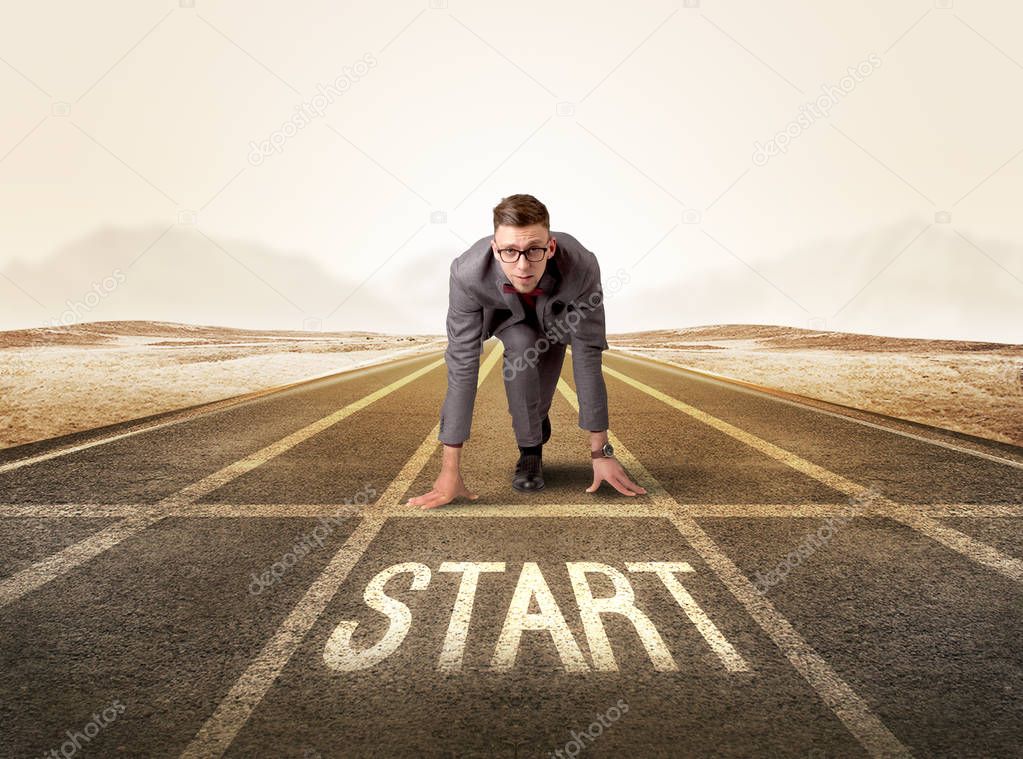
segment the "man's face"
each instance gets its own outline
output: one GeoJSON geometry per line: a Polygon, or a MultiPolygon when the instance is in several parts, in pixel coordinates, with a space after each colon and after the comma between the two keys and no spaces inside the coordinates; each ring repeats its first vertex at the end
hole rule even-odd
{"type": "Polygon", "coordinates": [[[549,231],[540,223],[524,227],[516,227],[501,225],[496,229],[492,245],[492,252],[508,279],[519,292],[529,292],[537,286],[547,266],[548,260],[554,255],[556,248],[556,240],[549,235],[549,231]],[[544,258],[536,262],[528,261],[526,255],[520,255],[515,263],[508,263],[502,260],[498,251],[507,248],[513,248],[524,251],[532,247],[542,247],[546,249],[544,258]]]}

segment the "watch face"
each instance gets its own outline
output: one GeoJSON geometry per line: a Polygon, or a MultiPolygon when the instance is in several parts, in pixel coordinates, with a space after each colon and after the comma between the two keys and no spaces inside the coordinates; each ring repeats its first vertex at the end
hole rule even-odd
{"type": "Polygon", "coordinates": [[[610,443],[606,443],[603,447],[603,452],[605,456],[609,457],[613,456],[614,450],[610,443]]]}

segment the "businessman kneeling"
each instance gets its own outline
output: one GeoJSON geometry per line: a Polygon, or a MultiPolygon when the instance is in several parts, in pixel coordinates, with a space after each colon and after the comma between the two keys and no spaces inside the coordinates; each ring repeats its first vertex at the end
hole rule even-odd
{"type": "Polygon", "coordinates": [[[444,505],[460,495],[474,500],[478,497],[466,489],[461,474],[462,445],[469,435],[476,395],[482,342],[494,335],[504,343],[503,374],[513,429],[520,453],[511,482],[514,489],[530,493],[543,489],[542,448],[551,435],[549,412],[568,344],[572,345],[573,369],[579,405],[579,427],[588,431],[594,478],[587,492],[595,492],[604,479],[625,495],[646,494],[646,490],[631,481],[608,443],[608,403],[602,372],[602,351],[607,348],[600,270],[596,257],[568,233],[551,233],[547,208],[532,195],[513,195],[503,199],[493,210],[494,236],[482,238],[452,262],[450,270],[446,362],[449,382],[440,417],[439,439],[444,445],[442,469],[430,492],[407,501],[426,509],[444,505]]]}

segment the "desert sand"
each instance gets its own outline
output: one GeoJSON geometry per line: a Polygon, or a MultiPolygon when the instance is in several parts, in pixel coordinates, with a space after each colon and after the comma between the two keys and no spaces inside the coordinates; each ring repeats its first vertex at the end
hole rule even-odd
{"type": "MultiPolygon", "coordinates": [[[[390,335],[366,332],[329,333],[245,330],[147,321],[119,321],[0,332],[0,449],[225,398],[317,376],[376,363],[399,355],[444,349],[446,339],[439,335],[390,335]]],[[[893,338],[762,325],[719,325],[608,335],[611,348],[814,398],[1016,445],[1023,445],[1023,345],[893,338]]]]}
{"type": "Polygon", "coordinates": [[[389,335],[365,332],[268,332],[145,321],[118,321],[0,332],[0,449],[217,400],[325,374],[373,364],[401,355],[443,349],[445,340],[435,335],[389,335]]]}
{"type": "Polygon", "coordinates": [[[629,352],[826,401],[1016,445],[1023,445],[1023,344],[908,339],[762,325],[719,325],[608,335],[609,346],[629,352]]]}

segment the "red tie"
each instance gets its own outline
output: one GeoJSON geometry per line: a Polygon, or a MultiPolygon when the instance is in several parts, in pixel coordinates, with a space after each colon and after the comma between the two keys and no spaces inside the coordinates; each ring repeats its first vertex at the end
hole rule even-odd
{"type": "Polygon", "coordinates": [[[503,293],[518,293],[529,306],[533,307],[535,304],[536,297],[544,292],[541,288],[538,287],[527,293],[522,293],[515,289],[513,285],[504,282],[503,287],[503,293]]]}

